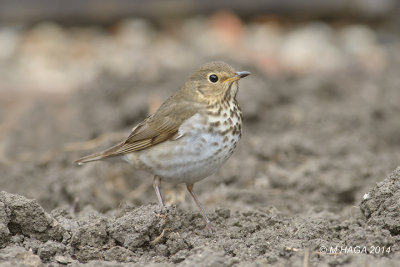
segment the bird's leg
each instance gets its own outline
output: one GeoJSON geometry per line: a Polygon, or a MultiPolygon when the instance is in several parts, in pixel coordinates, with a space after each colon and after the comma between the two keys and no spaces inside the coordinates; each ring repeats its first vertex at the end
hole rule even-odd
{"type": "Polygon", "coordinates": [[[206,227],[208,230],[212,230],[212,228],[211,223],[206,214],[205,211],[197,197],[193,191],[193,184],[186,184],[187,188],[189,192],[193,198],[196,204],[201,211],[203,217],[206,223],[206,227]]]}
{"type": "MultiPolygon", "coordinates": [[[[165,207],[160,190],[161,180],[162,179],[158,176],[154,176],[153,182],[153,186],[155,190],[159,203],[162,209],[161,213],[159,216],[163,219],[161,220],[161,224],[163,227],[166,223],[166,221],[168,213],[165,207]]],[[[163,231],[162,234],[164,233],[163,231]]]]}
{"type": "Polygon", "coordinates": [[[159,176],[154,176],[153,182],[153,186],[155,190],[159,203],[160,206],[164,209],[165,209],[165,207],[160,190],[161,180],[159,176]]]}

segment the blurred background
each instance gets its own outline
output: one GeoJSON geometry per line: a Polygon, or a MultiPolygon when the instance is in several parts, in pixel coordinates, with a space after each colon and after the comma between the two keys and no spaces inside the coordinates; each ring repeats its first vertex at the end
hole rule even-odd
{"type": "MultiPolygon", "coordinates": [[[[341,212],[360,201],[364,193],[400,163],[400,123],[399,119],[400,79],[398,72],[400,65],[400,2],[394,0],[322,1],[256,0],[242,1],[116,0],[108,1],[0,0],[0,189],[37,199],[46,209],[74,205],[91,205],[104,212],[126,203],[138,205],[157,201],[151,185],[152,175],[131,169],[127,164],[96,163],[77,168],[71,162],[79,157],[116,143],[128,135],[131,128],[148,114],[155,111],[162,101],[179,88],[194,70],[209,61],[223,60],[240,70],[249,70],[253,75],[242,81],[238,98],[244,112],[245,126],[241,144],[231,160],[215,175],[198,184],[199,197],[208,206],[250,207],[272,205],[286,212],[301,212],[311,205],[341,212]]],[[[186,203],[184,189],[178,186],[163,185],[168,204],[186,203]]]]}

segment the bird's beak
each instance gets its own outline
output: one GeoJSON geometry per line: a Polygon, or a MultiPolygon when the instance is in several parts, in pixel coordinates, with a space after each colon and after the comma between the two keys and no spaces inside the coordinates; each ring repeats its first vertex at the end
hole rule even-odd
{"type": "Polygon", "coordinates": [[[239,71],[241,72],[236,72],[236,75],[225,80],[224,82],[231,82],[229,83],[236,81],[249,75],[250,75],[250,72],[246,71],[239,71]]]}

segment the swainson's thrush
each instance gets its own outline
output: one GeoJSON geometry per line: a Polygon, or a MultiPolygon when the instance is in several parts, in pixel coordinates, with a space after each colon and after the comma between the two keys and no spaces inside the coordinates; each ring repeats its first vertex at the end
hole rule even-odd
{"type": "Polygon", "coordinates": [[[193,190],[193,184],[209,176],[218,170],[221,166],[232,154],[241,136],[242,122],[242,113],[236,99],[238,88],[238,80],[249,75],[248,71],[235,72],[231,66],[222,62],[215,62],[206,64],[195,72],[180,90],[166,100],[155,113],[149,116],[134,128],[128,138],[115,146],[102,152],[84,157],[75,162],[79,164],[118,157],[130,163],[135,167],[144,169],[154,175],[153,183],[160,206],[165,207],[159,188],[162,181],[177,183],[185,183],[190,194],[201,211],[206,223],[206,227],[211,229],[210,221],[193,190]]]}

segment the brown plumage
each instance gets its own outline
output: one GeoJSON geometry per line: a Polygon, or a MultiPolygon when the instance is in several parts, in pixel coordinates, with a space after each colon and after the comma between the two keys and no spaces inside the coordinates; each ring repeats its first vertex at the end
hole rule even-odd
{"type": "Polygon", "coordinates": [[[210,223],[192,189],[194,183],[208,176],[217,170],[232,153],[241,135],[242,114],[236,100],[239,79],[248,76],[249,72],[235,72],[227,63],[213,62],[205,65],[194,73],[186,83],[172,96],[166,100],[154,114],[149,116],[135,127],[126,140],[102,152],[90,155],[77,160],[76,163],[81,164],[93,161],[119,157],[131,163],[137,167],[143,168],[154,174],[154,185],[160,204],[164,206],[159,189],[161,180],[178,183],[185,182],[189,191],[202,212],[208,227],[210,227],[210,223]]]}

